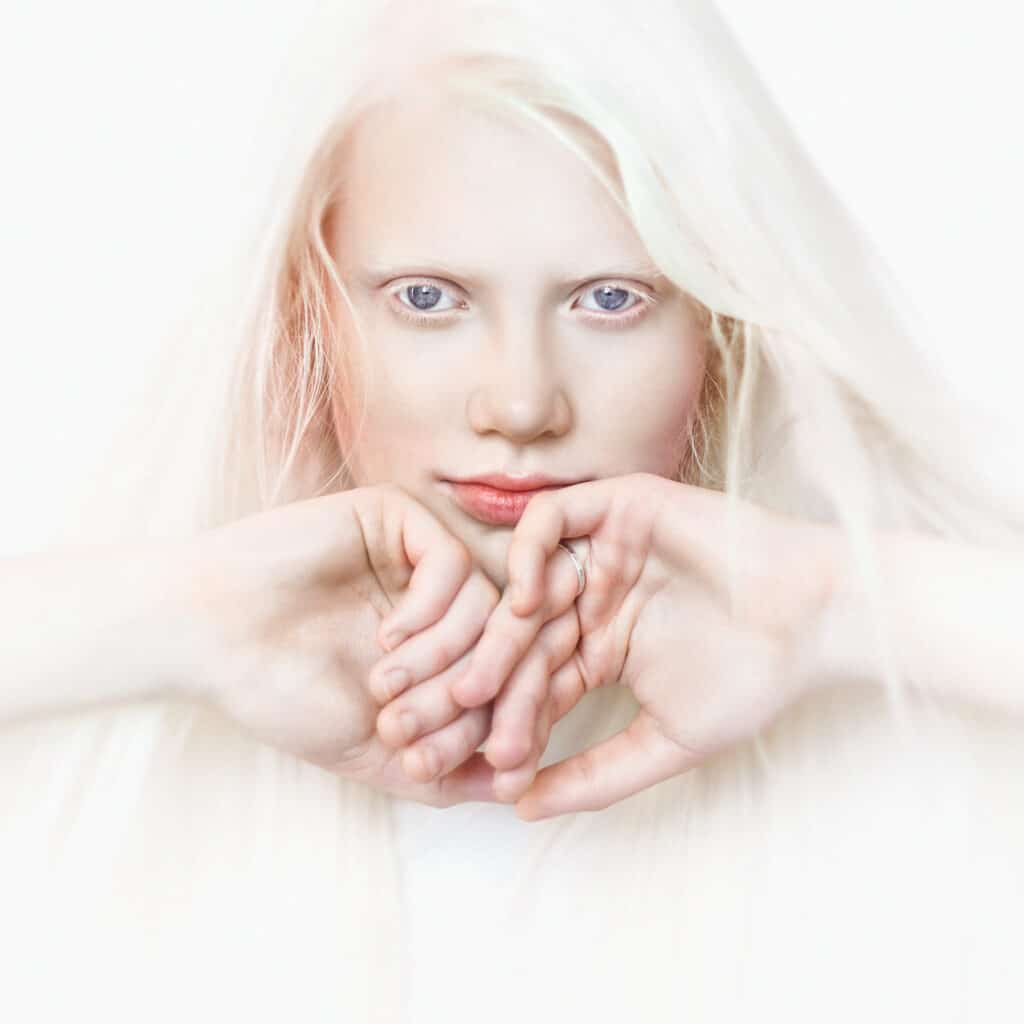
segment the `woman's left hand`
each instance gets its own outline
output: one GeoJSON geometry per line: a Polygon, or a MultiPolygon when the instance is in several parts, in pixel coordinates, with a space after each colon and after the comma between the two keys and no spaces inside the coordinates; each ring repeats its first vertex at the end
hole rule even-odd
{"type": "MultiPolygon", "coordinates": [[[[515,529],[509,553],[509,590],[487,623],[468,670],[456,685],[456,700],[473,707],[495,698],[515,703],[516,675],[502,689],[510,672],[530,654],[526,647],[538,621],[564,614],[565,597],[552,603],[547,581],[575,575],[571,561],[557,545],[567,539],[584,564],[587,586],[575,602],[579,625],[579,646],[557,675],[557,686],[531,697],[538,714],[544,713],[556,688],[562,715],[591,688],[616,682],[629,687],[641,707],[631,724],[617,735],[542,771],[522,784],[516,813],[528,820],[575,811],[600,809],[697,765],[717,751],[755,734],[814,683],[815,630],[828,602],[835,530],[827,525],[796,520],[736,499],[735,546],[728,540],[726,495],[650,474],[639,473],[587,482],[539,494],[530,502],[515,529]],[[730,593],[730,556],[736,573],[730,593]]],[[[522,734],[505,736],[506,748],[524,748],[537,733],[535,722],[519,718],[522,734]]]]}

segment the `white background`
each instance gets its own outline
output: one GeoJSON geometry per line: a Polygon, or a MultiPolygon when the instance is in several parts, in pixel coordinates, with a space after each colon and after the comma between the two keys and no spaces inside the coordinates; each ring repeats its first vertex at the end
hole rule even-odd
{"type": "MultiPolygon", "coordinates": [[[[230,0],[180,0],[174,5],[95,0],[88,4],[38,2],[6,11],[0,50],[0,111],[5,150],[0,195],[0,275],[3,303],[0,421],[3,461],[0,546],[10,551],[35,547],[59,518],[62,488],[109,428],[119,379],[128,379],[165,316],[167,288],[188,289],[178,255],[187,252],[192,274],[200,275],[218,226],[235,213],[225,194],[245,202],[245,180],[224,181],[238,169],[218,155],[236,151],[252,130],[283,45],[310,0],[271,4],[230,0]]],[[[863,0],[855,5],[826,0],[722,0],[720,7],[825,174],[877,243],[930,326],[942,362],[966,395],[1000,404],[1019,426],[1024,415],[1011,411],[1022,368],[1020,319],[1010,298],[1019,294],[1019,240],[1024,232],[1024,155],[1019,110],[1022,83],[1013,5],[990,0],[965,5],[923,0],[863,0]]]]}

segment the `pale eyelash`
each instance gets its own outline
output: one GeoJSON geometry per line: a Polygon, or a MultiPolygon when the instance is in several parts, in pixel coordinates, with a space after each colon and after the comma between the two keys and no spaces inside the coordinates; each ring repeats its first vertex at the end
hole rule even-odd
{"type": "MultiPolygon", "coordinates": [[[[580,310],[585,321],[599,327],[619,328],[634,323],[647,314],[661,300],[657,296],[630,286],[624,282],[602,280],[587,285],[581,294],[607,284],[627,291],[640,300],[624,313],[618,314],[612,313],[600,314],[590,310],[580,310]]],[[[438,326],[450,324],[460,311],[459,307],[438,313],[418,313],[409,308],[398,296],[407,289],[419,285],[441,283],[427,279],[408,281],[397,289],[389,293],[395,300],[392,307],[400,318],[417,325],[438,326]]]]}

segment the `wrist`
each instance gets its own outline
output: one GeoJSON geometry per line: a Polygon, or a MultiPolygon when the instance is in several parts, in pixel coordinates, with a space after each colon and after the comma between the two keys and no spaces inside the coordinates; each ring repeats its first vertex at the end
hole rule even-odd
{"type": "Polygon", "coordinates": [[[214,697],[213,684],[216,674],[217,632],[210,612],[214,604],[216,577],[198,538],[162,542],[150,548],[150,611],[153,628],[160,636],[153,645],[156,650],[168,650],[161,681],[163,688],[172,696],[189,700],[208,700],[214,697]],[[170,648],[164,646],[170,640],[170,648]]]}
{"type": "Polygon", "coordinates": [[[847,536],[839,526],[828,526],[823,536],[819,554],[823,588],[823,601],[809,634],[806,674],[809,690],[819,690],[863,680],[872,674],[868,660],[871,649],[869,633],[866,628],[865,605],[860,587],[856,585],[855,567],[847,536]]]}

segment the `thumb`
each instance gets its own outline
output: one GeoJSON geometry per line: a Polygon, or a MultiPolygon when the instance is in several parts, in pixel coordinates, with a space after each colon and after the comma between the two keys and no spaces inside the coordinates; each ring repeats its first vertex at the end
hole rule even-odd
{"type": "Polygon", "coordinates": [[[389,493],[398,503],[400,518],[400,536],[402,557],[413,569],[401,598],[382,620],[378,629],[378,641],[385,650],[391,651],[406,639],[440,620],[448,609],[473,569],[472,557],[464,544],[450,533],[437,517],[417,501],[401,492],[389,493]]]}
{"type": "Polygon", "coordinates": [[[666,737],[651,714],[642,708],[628,727],[610,738],[569,758],[547,767],[538,773],[530,787],[515,804],[516,815],[527,822],[571,812],[599,810],[691,768],[699,761],[699,757],[666,737]]]}

